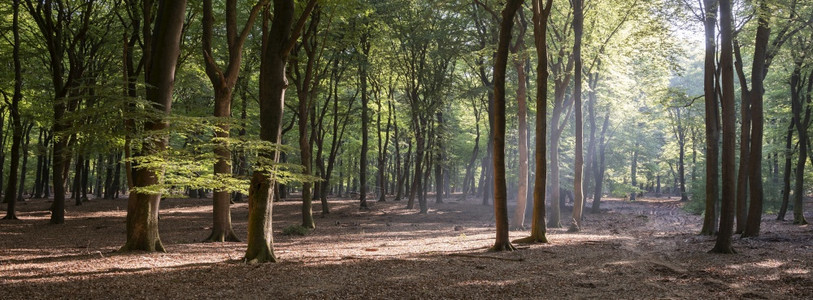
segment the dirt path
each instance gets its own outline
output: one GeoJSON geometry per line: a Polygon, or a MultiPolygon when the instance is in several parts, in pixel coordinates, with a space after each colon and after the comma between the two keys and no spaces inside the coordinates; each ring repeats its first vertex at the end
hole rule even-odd
{"type": "MultiPolygon", "coordinates": [[[[549,229],[550,244],[525,246],[511,253],[485,253],[493,240],[493,208],[477,204],[478,200],[459,201],[457,196],[441,204],[430,203],[430,214],[422,215],[403,209],[405,202],[374,203],[371,212],[359,212],[356,201],[331,199],[333,213],[316,217],[317,229],[305,236],[282,236],[282,228],[299,222],[299,206],[296,200],[275,204],[275,247],[280,263],[250,266],[241,261],[246,243],[198,243],[210,233],[211,199],[172,199],[162,202],[161,237],[169,253],[114,253],[124,242],[125,199],[92,201],[81,207],[69,207],[66,224],[59,226],[47,225],[47,200],[32,200],[20,205],[20,222],[0,221],[0,294],[5,298],[145,298],[153,296],[180,298],[329,298],[352,299],[391,298],[742,298],[813,298],[813,235],[809,226],[794,226],[765,216],[761,238],[734,240],[738,255],[713,255],[705,252],[713,246],[713,237],[698,236],[701,217],[684,213],[676,199],[646,199],[630,203],[612,198],[602,204],[603,214],[585,214],[584,231],[573,234],[557,228],[549,229]]],[[[247,205],[240,202],[233,207],[234,226],[238,236],[245,236],[247,205]]],[[[527,232],[511,231],[511,238],[523,237],[527,232]]]]}

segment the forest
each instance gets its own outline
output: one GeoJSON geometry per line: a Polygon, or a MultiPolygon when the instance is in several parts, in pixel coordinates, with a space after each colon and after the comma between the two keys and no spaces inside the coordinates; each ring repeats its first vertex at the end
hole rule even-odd
{"type": "Polygon", "coordinates": [[[0,293],[9,299],[70,298],[407,298],[813,298],[813,232],[806,219],[813,217],[813,147],[810,136],[813,105],[813,1],[805,0],[142,0],[6,0],[0,8],[0,134],[0,293]]]}

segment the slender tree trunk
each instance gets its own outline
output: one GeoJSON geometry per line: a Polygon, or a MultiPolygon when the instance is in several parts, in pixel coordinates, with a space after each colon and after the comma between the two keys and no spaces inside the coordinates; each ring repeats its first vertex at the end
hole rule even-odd
{"type": "MultiPolygon", "coordinates": [[[[212,40],[214,21],[213,9],[211,0],[205,0],[203,4],[203,32],[201,41],[206,73],[212,84],[214,92],[214,117],[222,119],[214,136],[219,139],[214,148],[216,161],[213,169],[215,176],[227,177],[232,176],[231,160],[232,156],[228,140],[230,136],[230,124],[226,119],[231,117],[231,108],[233,93],[239,74],[242,58],[242,48],[255,18],[265,1],[261,1],[254,5],[243,29],[238,32],[237,23],[237,0],[226,0],[226,36],[228,47],[228,55],[227,64],[221,69],[215,61],[214,52],[212,48],[212,40]]],[[[215,188],[212,193],[213,203],[213,222],[212,231],[205,241],[212,242],[235,242],[239,241],[232,228],[230,209],[231,198],[228,189],[215,188]]]]}
{"type": "Polygon", "coordinates": [[[704,24],[705,32],[704,96],[705,112],[706,154],[705,197],[705,210],[703,224],[700,234],[705,235],[713,235],[717,233],[717,223],[716,204],[719,197],[719,186],[718,182],[719,170],[719,152],[720,128],[719,105],[715,86],[716,62],[715,51],[716,53],[715,32],[718,6],[716,0],[704,0],[705,16],[704,24]]]}
{"type": "Polygon", "coordinates": [[[514,241],[518,243],[547,243],[545,218],[546,214],[545,200],[546,194],[546,143],[545,136],[547,132],[546,116],[547,112],[547,99],[548,63],[546,35],[547,22],[552,6],[552,0],[546,0],[544,8],[541,4],[541,0],[532,0],[534,37],[537,59],[536,71],[538,75],[536,82],[536,104],[537,108],[536,115],[535,142],[535,172],[533,194],[534,198],[531,231],[530,236],[514,241]]]}
{"type": "MultiPolygon", "coordinates": [[[[594,162],[594,166],[595,186],[593,200],[591,209],[592,213],[601,213],[600,204],[602,195],[605,167],[605,156],[607,143],[605,140],[606,132],[609,127],[609,113],[606,113],[605,116],[602,129],[600,136],[598,156],[600,156],[598,160],[594,162]]],[[[660,188],[660,183],[658,185],[660,188]]]]}
{"type": "Polygon", "coordinates": [[[523,0],[509,0],[502,12],[502,18],[500,26],[500,31],[494,70],[494,100],[493,125],[494,133],[492,137],[494,148],[493,164],[494,168],[494,203],[496,226],[496,236],[494,245],[490,250],[499,251],[511,251],[515,249],[509,240],[509,231],[507,211],[507,199],[505,165],[505,126],[506,120],[505,105],[505,76],[512,28],[517,10],[521,8],[523,0]]]}
{"type": "Polygon", "coordinates": [[[19,189],[18,187],[16,198],[18,202],[24,201],[23,197],[23,193],[25,186],[26,177],[27,169],[28,153],[30,142],[30,132],[34,124],[32,122],[25,126],[23,134],[25,141],[22,148],[22,154],[21,152],[22,160],[20,174],[19,189]]]}
{"type": "MultiPolygon", "coordinates": [[[[289,54],[303,26],[306,19],[316,4],[315,0],[309,1],[292,33],[295,9],[293,0],[273,0],[273,20],[269,29],[268,25],[272,12],[267,8],[264,13],[262,57],[260,71],[260,139],[266,143],[280,143],[282,114],[284,106],[284,96],[288,83],[285,70],[289,54]]],[[[279,161],[279,152],[266,149],[260,151],[260,158],[258,162],[258,171],[253,172],[249,190],[248,243],[245,258],[248,263],[276,262],[276,258],[273,252],[272,223],[272,208],[275,191],[273,177],[266,171],[260,171],[279,161]]]]}
{"type": "Polygon", "coordinates": [[[359,69],[359,76],[361,95],[361,132],[362,136],[360,158],[359,178],[361,186],[360,189],[360,209],[365,210],[369,209],[366,198],[368,189],[367,180],[367,163],[368,141],[368,134],[369,130],[368,125],[369,122],[368,107],[369,98],[367,86],[367,71],[368,57],[371,45],[369,39],[369,33],[363,33],[361,37],[360,43],[362,51],[362,56],[359,69]]]}
{"type": "Polygon", "coordinates": [[[582,64],[581,49],[584,15],[583,16],[582,0],[573,0],[574,17],[572,25],[574,30],[575,38],[573,54],[575,60],[574,73],[574,87],[575,133],[574,181],[574,204],[571,223],[568,231],[575,232],[580,231],[584,198],[583,193],[583,176],[584,168],[583,145],[583,123],[582,100],[582,64]]]}
{"type": "MultiPolygon", "coordinates": [[[[4,194],[3,201],[8,203],[7,209],[7,213],[4,219],[17,219],[16,212],[16,190],[17,172],[20,154],[19,150],[23,132],[21,125],[19,109],[19,104],[22,99],[22,71],[20,53],[20,49],[19,8],[20,4],[19,0],[14,0],[13,3],[12,31],[13,35],[13,48],[12,52],[14,69],[14,90],[11,103],[10,112],[13,128],[13,138],[11,150],[11,159],[9,181],[4,194]]],[[[0,131],[2,128],[2,124],[0,124],[0,131]]],[[[1,147],[0,152],[4,152],[1,147]]],[[[9,102],[6,96],[6,102],[9,102]]],[[[0,164],[4,163],[0,160],[0,164]]]]}
{"type": "Polygon", "coordinates": [[[736,177],[735,159],[736,139],[735,128],[736,116],[734,98],[732,43],[732,10],[730,0],[719,0],[720,8],[720,21],[721,43],[720,60],[722,89],[722,130],[723,134],[722,153],[722,192],[721,213],[719,231],[714,248],[709,252],[718,253],[735,253],[731,244],[733,229],[735,207],[736,177]]]}
{"type": "Polygon", "coordinates": [[[436,112],[436,119],[437,123],[435,131],[435,141],[433,149],[435,149],[434,159],[435,173],[435,193],[436,203],[443,203],[443,193],[444,185],[449,183],[443,180],[443,153],[443,146],[445,145],[442,140],[443,138],[443,127],[444,125],[442,112],[436,112]]]}
{"type": "MultiPolygon", "coordinates": [[[[750,201],[747,224],[741,236],[748,237],[754,237],[760,234],[764,195],[762,177],[764,117],[763,112],[764,77],[766,73],[766,54],[768,41],[770,37],[770,30],[769,23],[771,12],[765,0],[759,1],[757,33],[755,39],[755,45],[752,69],[751,111],[752,123],[750,153],[751,159],[749,167],[749,191],[750,201]]],[[[808,152],[802,151],[803,155],[808,152]]]]}
{"type": "Polygon", "coordinates": [[[526,65],[526,59],[523,53],[525,49],[524,41],[524,37],[527,26],[524,15],[520,9],[519,27],[519,31],[516,43],[510,51],[515,54],[520,53],[521,55],[514,60],[514,67],[517,73],[517,85],[518,125],[518,136],[519,168],[517,192],[517,205],[512,219],[513,227],[520,228],[524,227],[524,222],[527,204],[529,168],[528,163],[528,133],[526,115],[527,117],[527,89],[526,84],[527,74],[525,73],[526,65]]]}
{"type": "Polygon", "coordinates": [[[785,156],[785,160],[783,176],[783,185],[781,195],[781,204],[780,209],[778,213],[777,220],[784,220],[786,212],[788,207],[790,187],[791,169],[793,152],[792,145],[793,130],[794,126],[794,122],[791,122],[788,128],[786,137],[785,150],[784,154],[785,156]]]}

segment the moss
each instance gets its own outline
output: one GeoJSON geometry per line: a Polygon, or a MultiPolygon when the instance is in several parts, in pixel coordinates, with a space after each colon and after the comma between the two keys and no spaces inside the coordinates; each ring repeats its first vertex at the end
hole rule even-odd
{"type": "Polygon", "coordinates": [[[311,230],[307,228],[300,225],[291,225],[284,228],[283,227],[282,233],[285,235],[296,235],[303,236],[307,235],[310,231],[311,230]]]}

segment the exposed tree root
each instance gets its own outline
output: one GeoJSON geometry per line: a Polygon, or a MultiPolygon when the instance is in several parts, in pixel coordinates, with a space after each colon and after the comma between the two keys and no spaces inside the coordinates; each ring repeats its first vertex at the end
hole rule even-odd
{"type": "Polygon", "coordinates": [[[732,248],[734,247],[721,247],[715,246],[714,248],[709,251],[708,252],[708,253],[723,254],[734,254],[738,253],[732,248]]]}
{"type": "Polygon", "coordinates": [[[495,243],[495,245],[489,248],[489,251],[497,252],[502,251],[513,251],[517,250],[510,242],[506,241],[507,242],[499,243],[495,243]]]}
{"type": "Polygon", "coordinates": [[[232,230],[213,230],[209,237],[208,237],[202,242],[240,242],[240,240],[232,230]]]}
{"type": "Polygon", "coordinates": [[[524,259],[522,258],[516,258],[500,257],[484,255],[469,254],[463,253],[453,253],[448,255],[451,256],[461,257],[474,258],[481,258],[492,259],[510,261],[524,261],[524,259]]]}
{"type": "Polygon", "coordinates": [[[525,244],[544,243],[549,243],[544,235],[538,236],[540,235],[532,235],[527,237],[513,240],[512,242],[514,243],[521,244],[525,244]]]}

